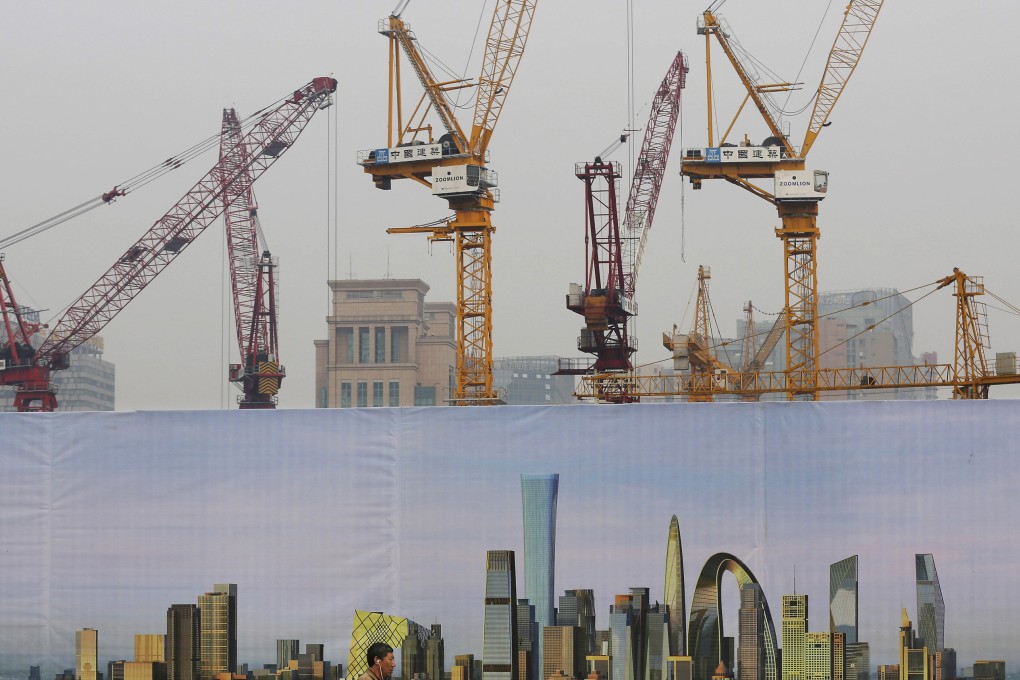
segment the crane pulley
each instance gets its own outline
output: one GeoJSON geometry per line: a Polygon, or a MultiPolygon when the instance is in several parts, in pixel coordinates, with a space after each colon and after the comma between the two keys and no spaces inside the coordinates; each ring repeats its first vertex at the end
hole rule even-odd
{"type": "Polygon", "coordinates": [[[57,405],[56,394],[50,383],[50,371],[68,368],[70,351],[96,334],[190,244],[224,210],[223,195],[225,190],[248,176],[253,182],[290,148],[317,110],[328,105],[338,83],[332,77],[318,77],[300,88],[274,106],[262,111],[257,121],[237,143],[245,148],[245,162],[233,168],[219,162],[137,241],[125,251],[103,275],[70,306],[40,346],[33,352],[29,363],[0,371],[0,385],[16,385],[15,406],[18,411],[53,411],[57,405]]]}

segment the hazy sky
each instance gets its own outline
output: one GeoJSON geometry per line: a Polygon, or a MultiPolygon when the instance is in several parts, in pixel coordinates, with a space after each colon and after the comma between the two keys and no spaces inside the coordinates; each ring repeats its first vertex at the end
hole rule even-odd
{"type": "MultiPolygon", "coordinates": [[[[713,553],[729,552],[745,562],[761,582],[778,627],[783,593],[809,594],[809,630],[828,630],[828,565],[856,553],[860,558],[860,638],[872,644],[872,663],[894,663],[902,607],[916,621],[914,554],[933,553],[946,605],[946,644],[957,649],[961,667],[981,658],[1005,658],[1013,666],[1020,627],[1016,598],[1018,446],[1006,427],[1015,408],[1008,402],[962,403],[938,402],[599,406],[278,411],[274,414],[199,412],[28,415],[0,414],[5,453],[0,459],[0,574],[0,671],[22,677],[29,662],[65,668],[73,661],[73,631],[84,626],[99,629],[101,658],[129,658],[133,634],[163,632],[168,605],[192,602],[215,583],[238,583],[240,660],[256,664],[272,660],[277,637],[325,643],[328,658],[345,662],[354,609],[380,610],[443,626],[447,656],[480,651],[485,550],[522,548],[520,473],[560,473],[555,589],[594,588],[599,628],[606,628],[613,595],[641,585],[661,602],[670,516],[679,516],[689,606],[698,572],[713,553]]],[[[724,580],[726,630],[735,635],[737,616],[735,581],[724,580]]],[[[518,593],[524,597],[523,555],[518,551],[518,593]]]]}
{"type": "MultiPolygon", "coordinates": [[[[452,251],[416,235],[386,236],[385,228],[425,223],[448,215],[447,206],[418,185],[398,182],[390,192],[377,191],[355,162],[357,150],[385,145],[386,41],[375,29],[395,0],[312,2],[180,2],[158,7],[118,0],[102,3],[18,4],[0,29],[1,85],[11,101],[3,117],[4,237],[89,199],[217,132],[224,106],[248,115],[319,75],[333,75],[341,82],[334,107],[317,115],[300,140],[255,186],[262,220],[273,253],[280,257],[281,356],[289,371],[279,400],[284,409],[313,406],[313,340],[326,334],[327,280],[333,276],[422,278],[431,285],[430,300],[454,300],[455,271],[452,251]]],[[[822,291],[876,286],[911,289],[960,267],[1012,303],[1020,300],[1014,262],[1016,220],[1010,176],[1016,143],[1007,133],[990,140],[982,131],[1001,130],[1016,106],[1010,71],[1020,56],[1011,28],[1020,20],[1020,5],[1009,0],[991,0],[966,8],[941,0],[925,3],[887,2],[856,74],[811,153],[809,164],[831,172],[830,192],[820,214],[819,285],[822,291]]],[[[539,3],[526,53],[490,148],[502,195],[494,219],[494,354],[573,354],[581,318],[564,308],[569,283],[584,281],[583,186],[573,175],[574,162],[591,159],[628,125],[626,3],[616,0],[561,0],[539,3]]],[[[638,286],[640,363],[663,360],[658,334],[683,320],[699,263],[712,266],[712,299],[722,332],[731,335],[746,300],[768,312],[783,305],[783,260],[773,207],[728,185],[681,188],[678,149],[706,143],[704,42],[694,30],[701,3],[633,1],[635,123],[643,126],[649,100],[677,50],[687,51],[691,66],[680,127],[638,286]]],[[[233,407],[235,391],[224,378],[235,349],[221,223],[217,223],[105,328],[106,358],[117,365],[117,407],[123,409],[233,407]]],[[[128,197],[7,250],[6,266],[22,302],[46,309],[49,319],[83,292],[215,162],[210,154],[128,197]]],[[[843,2],[730,0],[720,10],[747,51],[785,78],[806,83],[785,107],[792,112],[807,107],[841,17],[843,2]]],[[[475,78],[492,3],[418,0],[404,12],[421,45],[456,72],[475,78]]],[[[953,297],[944,290],[915,307],[916,353],[935,349],[945,362],[953,352],[953,297]]],[[[717,118],[728,121],[743,92],[721,59],[716,59],[717,118]]],[[[1017,319],[992,312],[992,349],[1020,348],[1017,319]]],[[[759,121],[747,116],[733,130],[758,142],[767,135],[759,121]]],[[[788,118],[795,142],[802,138],[808,111],[788,118]]]]}

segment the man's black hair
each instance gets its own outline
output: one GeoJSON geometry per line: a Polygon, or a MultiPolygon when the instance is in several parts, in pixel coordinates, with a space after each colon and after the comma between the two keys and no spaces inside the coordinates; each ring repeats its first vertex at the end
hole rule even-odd
{"type": "Polygon", "coordinates": [[[393,648],[385,642],[375,642],[368,648],[366,656],[368,666],[371,667],[375,665],[375,659],[384,659],[389,654],[393,652],[393,648]]]}

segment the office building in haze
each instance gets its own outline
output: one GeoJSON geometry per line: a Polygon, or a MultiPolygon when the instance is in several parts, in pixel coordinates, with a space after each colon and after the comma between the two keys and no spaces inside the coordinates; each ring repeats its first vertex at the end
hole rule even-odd
{"type": "Polygon", "coordinates": [[[900,675],[899,680],[927,680],[929,676],[929,649],[925,646],[924,642],[914,631],[910,620],[905,609],[902,612],[902,620],[899,633],[900,639],[900,675]]]}
{"type": "Polygon", "coordinates": [[[669,613],[670,654],[674,656],[683,656],[687,654],[686,643],[686,605],[682,549],[677,516],[673,515],[670,522],[667,543],[665,576],[664,597],[669,613]]]}
{"type": "Polygon", "coordinates": [[[353,280],[328,281],[332,296],[332,313],[327,319],[328,339],[315,341],[316,407],[327,408],[442,405],[448,403],[456,383],[456,307],[450,302],[424,302],[430,286],[418,279],[391,279],[353,280]]]}
{"type": "Polygon", "coordinates": [[[519,676],[518,665],[516,575],[514,551],[493,550],[486,553],[486,574],[483,625],[482,680],[516,680],[519,676]]]}
{"type": "Polygon", "coordinates": [[[1006,674],[1005,661],[1001,660],[980,660],[974,662],[973,669],[973,680],[1005,680],[1006,674]]]}
{"type": "Polygon", "coordinates": [[[538,626],[535,620],[535,607],[526,599],[518,599],[517,610],[518,654],[518,680],[538,680],[541,671],[534,666],[537,660],[538,639],[539,635],[538,626]]]}
{"type": "Polygon", "coordinates": [[[212,591],[199,596],[198,601],[200,624],[200,633],[199,676],[200,680],[211,680],[217,675],[223,673],[235,673],[237,664],[237,584],[216,584],[212,591]]]}
{"type": "Polygon", "coordinates": [[[495,358],[493,362],[493,381],[498,394],[509,405],[545,405],[578,403],[574,396],[575,377],[568,375],[555,375],[559,367],[559,356],[519,356],[513,357],[495,358]]]}
{"type": "Polygon", "coordinates": [[[830,565],[829,613],[830,625],[830,632],[837,632],[843,634],[847,643],[856,643],[858,639],[858,556],[854,555],[830,565]]]}

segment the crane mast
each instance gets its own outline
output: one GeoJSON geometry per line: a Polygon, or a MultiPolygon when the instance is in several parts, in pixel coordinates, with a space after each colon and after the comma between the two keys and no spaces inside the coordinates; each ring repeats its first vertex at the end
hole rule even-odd
{"type": "Polygon", "coordinates": [[[743,64],[719,18],[710,10],[704,11],[697,30],[705,36],[707,71],[708,148],[685,150],[681,173],[689,178],[694,189],[700,189],[705,179],[724,179],[775,205],[782,224],[774,231],[784,247],[787,399],[816,399],[818,387],[816,383],[818,347],[817,310],[817,242],[820,236],[817,220],[819,202],[824,198],[828,174],[806,169],[805,158],[858,63],[884,0],[851,0],[847,5],[842,24],[829,55],[825,72],[815,96],[814,108],[804,142],[799,150],[793,147],[771,112],[766,100],[768,94],[788,91],[798,86],[792,83],[759,83],[743,64]],[[745,97],[721,139],[715,140],[711,53],[712,38],[719,44],[746,91],[745,97]],[[759,145],[752,145],[747,139],[739,146],[725,140],[748,99],[752,101],[769,131],[769,136],[759,145]],[[753,179],[771,179],[775,184],[772,192],[753,183],[753,179]],[[790,189],[807,185],[807,191],[790,189]]]}
{"type": "Polygon", "coordinates": [[[275,262],[269,251],[259,243],[260,235],[257,204],[253,190],[253,179],[248,169],[251,164],[248,147],[242,143],[242,127],[235,110],[231,108],[223,110],[220,150],[220,163],[225,170],[224,177],[236,176],[236,180],[223,186],[222,198],[237,339],[241,364],[230,364],[228,379],[243,390],[238,402],[241,409],[275,409],[276,396],[285,371],[279,361],[276,307],[275,262]]]}
{"type": "Polygon", "coordinates": [[[634,369],[630,358],[637,349],[636,338],[629,333],[628,320],[638,312],[634,301],[637,277],[649,231],[652,225],[680,109],[681,92],[685,86],[688,67],[685,55],[679,51],[671,63],[653,98],[621,225],[618,221],[617,193],[621,166],[596,158],[593,163],[575,164],[575,176],[585,182],[586,264],[585,285],[572,284],[567,297],[567,308],[585,317],[585,325],[578,340],[578,350],[595,356],[594,361],[577,365],[573,359],[561,360],[558,374],[567,375],[598,373],[606,375],[603,391],[604,400],[619,403],[637,401],[618,388],[612,374],[634,369]]]}
{"type": "Polygon", "coordinates": [[[0,384],[16,385],[15,406],[18,411],[53,411],[57,404],[55,391],[50,382],[51,371],[68,368],[70,351],[96,334],[182,252],[224,209],[223,197],[224,187],[230,187],[244,175],[256,180],[292,145],[317,110],[329,105],[338,82],[329,76],[314,79],[274,106],[258,112],[258,119],[238,143],[246,147],[247,166],[229,169],[220,161],[182,197],[176,204],[116,260],[112,267],[75,301],[70,306],[32,357],[31,365],[0,371],[0,384]]]}
{"type": "Polygon", "coordinates": [[[409,26],[396,14],[381,22],[379,32],[389,39],[388,147],[359,152],[358,161],[380,189],[389,190],[393,179],[411,179],[431,189],[433,194],[445,199],[455,215],[428,225],[387,229],[387,233],[421,233],[433,241],[454,241],[457,272],[457,350],[456,387],[450,403],[461,405],[480,405],[500,403],[493,383],[491,246],[494,227],[490,218],[496,202],[497,174],[486,167],[488,145],[515,76],[526,45],[537,0],[498,0],[489,28],[477,90],[470,137],[465,135],[452,109],[446,93],[472,85],[459,80],[439,81],[432,73],[416,45],[417,41],[409,26]],[[423,89],[422,98],[405,119],[401,82],[401,53],[405,57],[423,89]],[[439,118],[443,131],[440,137],[433,136],[433,127],[426,122],[430,111],[439,118]]]}

